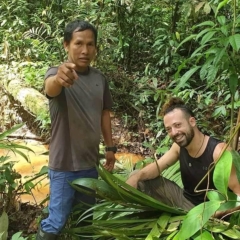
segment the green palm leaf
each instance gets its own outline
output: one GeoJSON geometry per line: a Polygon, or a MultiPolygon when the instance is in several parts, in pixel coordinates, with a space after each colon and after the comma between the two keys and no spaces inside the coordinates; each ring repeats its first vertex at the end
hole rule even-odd
{"type": "Polygon", "coordinates": [[[3,140],[4,139],[14,132],[20,128],[25,124],[23,123],[16,125],[10,129],[0,134],[0,140],[3,140]]]}
{"type": "Polygon", "coordinates": [[[29,160],[27,155],[23,152],[18,149],[34,152],[34,151],[29,148],[25,146],[20,145],[9,141],[6,139],[8,136],[23,126],[24,125],[23,123],[21,124],[15,125],[14,127],[0,134],[0,149],[4,149],[12,151],[14,153],[18,154],[24,158],[24,159],[28,161],[29,160]]]}
{"type": "MultiPolygon", "coordinates": [[[[178,240],[189,239],[225,239],[226,235],[230,239],[240,239],[239,227],[231,225],[229,223],[211,218],[213,214],[219,207],[222,201],[216,192],[211,195],[212,200],[196,207],[191,210],[188,214],[180,209],[173,208],[165,205],[158,201],[133,188],[110,173],[100,166],[98,170],[101,179],[77,179],[70,184],[76,189],[87,194],[95,194],[99,199],[97,204],[90,209],[86,211],[80,216],[78,221],[80,222],[93,214],[93,221],[88,220],[92,225],[84,227],[65,229],[65,232],[80,237],[87,234],[91,237],[101,240],[101,239],[108,240],[115,239],[120,240],[129,239],[150,240],[160,239],[164,240],[173,239],[178,240]]],[[[171,177],[176,175],[178,167],[174,166],[175,170],[168,171],[167,175],[171,177]]]]}

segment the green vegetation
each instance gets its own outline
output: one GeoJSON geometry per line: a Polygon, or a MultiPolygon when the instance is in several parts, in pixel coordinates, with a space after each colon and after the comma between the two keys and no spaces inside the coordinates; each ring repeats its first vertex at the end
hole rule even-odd
{"type": "MultiPolygon", "coordinates": [[[[76,228],[66,228],[65,232],[74,236],[81,236],[81,234],[88,234],[99,239],[172,239],[176,240],[195,239],[236,239],[240,238],[240,229],[239,225],[240,221],[239,214],[233,214],[230,220],[231,224],[211,217],[217,210],[226,210],[240,204],[235,195],[227,190],[228,182],[231,169],[232,161],[239,163],[239,155],[232,151],[226,151],[219,160],[214,171],[214,181],[217,191],[209,190],[207,194],[210,200],[199,205],[191,210],[187,213],[183,210],[168,206],[136,190],[124,182],[117,176],[111,174],[102,168],[99,169],[101,180],[89,179],[80,179],[73,181],[72,186],[77,190],[81,192],[88,192],[85,187],[95,190],[98,199],[104,199],[93,207],[94,213],[93,225],[76,228]]],[[[177,166],[172,166],[172,168],[163,173],[163,176],[172,179],[178,177],[178,171],[175,170],[177,166]]],[[[91,211],[81,214],[78,220],[80,223],[91,211]]],[[[237,166],[239,171],[239,164],[237,166]]],[[[240,180],[240,173],[238,177],[240,180]]]]}
{"type": "MultiPolygon", "coordinates": [[[[159,117],[162,105],[169,96],[179,96],[193,108],[202,130],[230,143],[235,150],[234,137],[238,135],[240,124],[236,121],[240,105],[239,87],[240,61],[239,57],[240,41],[240,27],[239,2],[235,0],[160,0],[144,0],[140,1],[128,0],[96,0],[66,1],[2,0],[0,6],[0,59],[2,67],[0,67],[0,80],[8,78],[11,72],[22,81],[23,86],[34,88],[43,94],[43,85],[44,73],[49,66],[56,65],[65,60],[65,54],[62,45],[62,34],[66,23],[77,18],[88,20],[96,26],[99,32],[98,55],[93,64],[105,73],[109,81],[115,104],[114,112],[121,117],[124,124],[134,136],[150,154],[163,154],[169,145],[169,139],[165,134],[162,121],[159,117]]],[[[239,239],[239,229],[232,224],[239,225],[239,214],[232,215],[230,228],[224,223],[209,218],[217,208],[229,206],[229,201],[236,202],[226,190],[227,174],[220,180],[217,174],[222,171],[219,163],[219,168],[216,172],[216,179],[219,193],[209,193],[211,201],[186,214],[177,209],[169,209],[135,191],[129,196],[130,187],[101,170],[101,176],[106,182],[95,182],[94,187],[98,184],[112,192],[116,199],[108,199],[109,194],[99,197],[106,199],[95,207],[96,216],[94,226],[83,229],[68,230],[68,234],[76,234],[82,231],[94,231],[98,237],[113,237],[108,239],[130,239],[134,235],[136,239],[181,239],[185,238],[200,239],[239,239]],[[197,215],[203,220],[191,228],[193,232],[186,233],[186,225],[190,224],[197,215]],[[155,208],[148,209],[146,204],[153,204],[155,208]],[[126,203],[126,198],[130,205],[121,205],[126,203]]],[[[4,206],[3,214],[0,220],[0,234],[0,239],[6,239],[7,215],[12,200],[22,187],[28,192],[31,183],[24,186],[17,185],[17,173],[12,171],[13,162],[3,155],[0,159],[0,194],[4,193],[3,206],[0,197],[0,207],[4,206]]],[[[43,135],[49,130],[50,122],[48,114],[43,111],[34,116],[43,135]]],[[[181,185],[176,165],[174,170],[165,174],[181,185]]],[[[229,163],[238,159],[234,154],[229,156],[223,156],[221,161],[229,163]]],[[[4,142],[4,147],[10,147],[21,155],[17,145],[10,142],[4,142]]],[[[19,232],[13,239],[21,239],[19,232]]],[[[6,137],[9,132],[7,131],[1,137],[6,137]]]]}
{"type": "MultiPolygon", "coordinates": [[[[162,105],[169,95],[178,95],[194,107],[197,117],[207,116],[200,123],[202,128],[223,139],[228,140],[236,119],[236,111],[240,104],[239,98],[238,79],[240,64],[238,53],[240,46],[239,29],[239,11],[237,0],[227,1],[185,1],[181,0],[175,1],[169,0],[157,1],[153,0],[135,1],[106,0],[90,1],[41,1],[37,3],[33,1],[15,1],[3,0],[0,8],[1,12],[0,41],[1,62],[7,64],[10,69],[14,69],[25,82],[26,86],[31,86],[42,92],[44,73],[49,66],[56,65],[65,60],[65,54],[62,45],[62,35],[65,24],[71,20],[77,18],[89,20],[98,28],[99,34],[98,48],[99,52],[94,65],[103,70],[109,80],[115,102],[114,111],[128,118],[128,128],[138,134],[138,139],[144,142],[144,147],[160,152],[162,147],[166,146],[161,121],[158,117],[162,105]],[[147,130],[149,134],[142,134],[147,130]]],[[[37,116],[42,128],[49,128],[49,122],[44,114],[37,116]]]]}
{"type": "Polygon", "coordinates": [[[25,146],[17,144],[8,140],[7,137],[23,126],[23,123],[15,126],[9,130],[4,132],[0,134],[0,149],[6,150],[6,154],[2,154],[0,158],[0,240],[6,240],[8,235],[9,219],[14,218],[14,214],[13,213],[17,211],[18,205],[19,197],[24,194],[32,194],[31,191],[36,185],[33,181],[37,179],[42,182],[43,177],[45,177],[47,172],[47,168],[43,167],[41,171],[32,178],[22,183],[20,174],[16,172],[13,168],[15,162],[11,160],[8,153],[11,151],[16,154],[22,157],[28,162],[28,156],[20,150],[25,150],[32,151],[31,149],[25,146]]]}

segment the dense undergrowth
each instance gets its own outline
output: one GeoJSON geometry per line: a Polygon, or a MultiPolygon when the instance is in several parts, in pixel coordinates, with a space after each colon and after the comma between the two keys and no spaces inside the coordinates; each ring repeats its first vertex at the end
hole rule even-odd
{"type": "MultiPolygon", "coordinates": [[[[217,0],[209,2],[193,1],[176,1],[166,0],[162,2],[146,0],[142,2],[132,1],[61,1],[44,1],[36,3],[32,1],[11,1],[5,0],[1,6],[1,28],[0,38],[2,43],[0,47],[2,63],[8,64],[10,69],[16,70],[27,86],[31,86],[42,92],[44,75],[47,68],[65,60],[65,54],[62,45],[62,35],[65,24],[72,19],[78,18],[90,20],[99,30],[98,55],[93,65],[101,69],[106,75],[109,81],[114,100],[114,107],[113,111],[123,117],[130,129],[139,135],[145,146],[161,152],[161,144],[165,145],[167,141],[163,141],[165,136],[161,119],[159,115],[163,103],[169,96],[174,95],[180,96],[195,110],[196,116],[202,129],[225,140],[229,139],[231,129],[236,122],[237,110],[240,104],[239,98],[238,79],[239,70],[238,51],[240,47],[238,28],[238,7],[233,0],[228,4],[217,0]]],[[[36,116],[38,120],[45,128],[49,127],[46,120],[46,115],[36,116]]]]}
{"type": "MultiPolygon", "coordinates": [[[[154,154],[160,155],[165,152],[170,143],[169,139],[166,135],[160,115],[162,106],[169,96],[179,96],[193,109],[202,131],[228,142],[237,132],[237,116],[240,104],[239,89],[239,76],[240,66],[239,55],[240,43],[239,22],[240,24],[238,0],[223,1],[219,0],[205,1],[166,0],[162,1],[152,0],[135,1],[131,0],[58,1],[8,0],[2,0],[0,7],[0,54],[1,64],[7,67],[9,72],[15,72],[22,81],[24,86],[34,88],[43,94],[43,80],[46,69],[50,66],[56,65],[65,60],[65,53],[62,44],[62,34],[66,23],[76,18],[88,20],[96,26],[99,32],[98,53],[93,65],[103,71],[108,78],[114,101],[113,113],[119,117],[133,137],[134,141],[138,141],[143,149],[147,149],[152,159],[154,154]]],[[[35,127],[40,129],[39,133],[43,135],[49,131],[50,123],[49,116],[43,113],[33,117],[37,123],[35,127]]],[[[11,120],[9,117],[2,129],[8,129],[21,120],[11,120]]],[[[0,79],[7,77],[6,72],[0,72],[0,79]]],[[[1,101],[1,110],[5,107],[4,101],[1,101]]],[[[16,107],[16,102],[12,102],[11,107],[16,107]]],[[[6,167],[4,160],[0,164],[6,167]]],[[[231,143],[232,147],[236,149],[236,145],[231,143]]]]}

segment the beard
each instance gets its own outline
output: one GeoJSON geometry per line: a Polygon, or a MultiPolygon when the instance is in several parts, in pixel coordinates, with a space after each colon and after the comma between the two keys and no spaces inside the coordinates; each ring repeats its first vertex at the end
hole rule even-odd
{"type": "Polygon", "coordinates": [[[190,127],[188,132],[184,133],[179,133],[172,138],[172,139],[175,143],[179,145],[179,147],[187,147],[191,142],[194,136],[194,132],[193,128],[190,127]],[[180,140],[179,138],[180,136],[180,140]]]}

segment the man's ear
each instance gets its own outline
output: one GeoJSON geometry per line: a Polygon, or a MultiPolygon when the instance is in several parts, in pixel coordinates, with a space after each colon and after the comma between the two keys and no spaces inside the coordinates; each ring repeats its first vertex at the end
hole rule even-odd
{"type": "Polygon", "coordinates": [[[68,44],[65,42],[63,43],[65,51],[68,52],[68,44]]]}
{"type": "Polygon", "coordinates": [[[196,119],[194,117],[190,117],[189,120],[190,125],[193,127],[197,126],[196,125],[196,119]]]}

